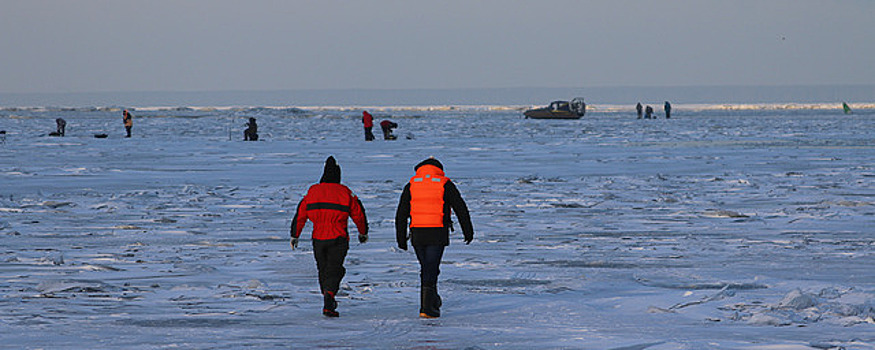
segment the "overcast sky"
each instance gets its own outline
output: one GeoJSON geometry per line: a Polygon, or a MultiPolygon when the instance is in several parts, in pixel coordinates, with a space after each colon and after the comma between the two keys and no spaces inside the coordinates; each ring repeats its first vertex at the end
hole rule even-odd
{"type": "Polygon", "coordinates": [[[642,0],[570,1],[486,1],[464,0],[417,1],[361,0],[339,1],[107,0],[0,0],[0,93],[53,92],[254,90],[367,88],[372,89],[536,87],[875,84],[875,0],[824,1],[811,0],[653,1],[642,0]]]}

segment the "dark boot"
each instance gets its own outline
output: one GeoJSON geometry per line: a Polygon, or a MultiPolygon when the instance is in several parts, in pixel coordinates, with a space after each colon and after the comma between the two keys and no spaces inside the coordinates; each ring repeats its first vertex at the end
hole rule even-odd
{"type": "Polygon", "coordinates": [[[339,317],[339,313],[336,311],[337,303],[334,298],[334,293],[330,292],[324,292],[323,294],[324,298],[323,315],[330,317],[339,317]]]}
{"type": "Polygon", "coordinates": [[[440,311],[439,310],[442,305],[442,300],[439,294],[438,293],[436,285],[434,287],[434,306],[435,310],[437,310],[439,315],[440,311]]]}
{"type": "Polygon", "coordinates": [[[427,296],[426,288],[423,285],[420,290],[420,317],[425,318],[429,317],[426,313],[427,308],[426,307],[429,303],[427,296]]]}
{"type": "Polygon", "coordinates": [[[442,303],[438,294],[436,286],[433,285],[429,286],[421,286],[421,302],[420,317],[425,318],[436,318],[440,317],[440,311],[439,309],[442,303]]]}

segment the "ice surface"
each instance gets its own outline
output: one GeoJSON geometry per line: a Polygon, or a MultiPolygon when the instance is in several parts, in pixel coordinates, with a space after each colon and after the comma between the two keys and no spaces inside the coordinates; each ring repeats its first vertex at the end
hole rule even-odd
{"type": "Polygon", "coordinates": [[[875,110],[857,107],[851,116],[833,108],[758,108],[678,105],[671,120],[636,120],[632,108],[595,108],[582,120],[525,120],[517,107],[385,108],[378,112],[399,123],[400,140],[364,142],[357,107],[281,108],[145,108],[135,111],[133,138],[125,140],[119,108],[41,108],[0,110],[0,128],[8,132],[0,157],[0,343],[9,348],[358,348],[477,349],[506,348],[682,349],[874,349],[875,340],[875,110]],[[395,248],[393,219],[398,198],[416,163],[430,155],[439,158],[469,204],[476,232],[474,243],[465,246],[457,233],[445,255],[439,288],[444,301],[443,317],[431,321],[418,319],[418,265],[412,252],[395,248]],[[314,260],[308,243],[291,252],[288,243],[289,219],[306,188],[319,179],[325,157],[334,154],[343,170],[343,181],[360,196],[367,210],[373,235],[367,244],[352,243],[339,302],[340,319],[322,318],[314,260]],[[262,142],[241,142],[247,117],[257,117],[262,142]],[[46,137],[58,116],[67,119],[67,138],[46,137]]]}

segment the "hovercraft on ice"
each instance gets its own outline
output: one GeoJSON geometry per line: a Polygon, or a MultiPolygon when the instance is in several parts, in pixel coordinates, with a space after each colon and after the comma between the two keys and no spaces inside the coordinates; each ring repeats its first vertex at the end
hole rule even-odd
{"type": "Polygon", "coordinates": [[[585,115],[586,109],[586,105],[583,98],[574,98],[571,102],[565,101],[557,101],[551,102],[549,106],[543,108],[531,109],[524,112],[525,118],[530,119],[579,119],[585,115]]]}

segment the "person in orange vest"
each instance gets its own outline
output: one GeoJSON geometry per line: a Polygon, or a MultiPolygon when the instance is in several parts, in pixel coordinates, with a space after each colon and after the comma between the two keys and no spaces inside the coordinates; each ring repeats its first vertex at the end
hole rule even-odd
{"type": "Polygon", "coordinates": [[[323,315],[330,317],[339,317],[335,297],[346,271],[343,264],[349,248],[348,221],[351,217],[359,232],[358,239],[361,244],[367,242],[369,228],[364,207],[356,195],[345,185],[340,184],[341,170],[333,156],[329,156],[326,160],[320,183],[312,185],[297,207],[295,215],[292,219],[290,231],[291,237],[290,244],[293,250],[297,247],[300,235],[308,219],[313,222],[312,241],[314,254],[317,266],[320,288],[323,295],[323,315]]]}
{"type": "Polygon", "coordinates": [[[364,127],[365,135],[365,141],[373,141],[375,138],[372,132],[373,125],[373,116],[369,113],[367,111],[363,111],[362,122],[364,127]]]}
{"type": "Polygon", "coordinates": [[[450,212],[455,212],[461,226],[465,243],[470,244],[473,239],[474,232],[467,206],[460,193],[451,180],[445,176],[442,164],[432,157],[421,162],[414,167],[415,173],[403,190],[397,210],[395,219],[397,244],[400,249],[407,250],[408,224],[410,232],[410,239],[420,264],[421,289],[420,294],[420,318],[433,318],[440,317],[440,309],[442,302],[437,290],[439,268],[445,247],[449,245],[449,233],[453,228],[450,212]]]}
{"type": "Polygon", "coordinates": [[[123,112],[123,120],[127,135],[126,137],[129,138],[131,137],[131,131],[133,123],[132,120],[132,115],[126,108],[123,112]]]}

